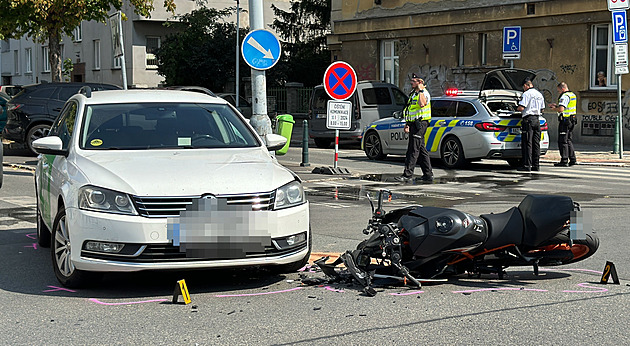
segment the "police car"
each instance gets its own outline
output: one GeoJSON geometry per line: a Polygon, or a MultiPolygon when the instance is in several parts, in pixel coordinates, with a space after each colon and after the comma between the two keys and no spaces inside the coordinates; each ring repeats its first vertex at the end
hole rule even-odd
{"type": "MultiPolygon", "coordinates": [[[[440,158],[446,168],[462,167],[467,162],[480,159],[505,159],[512,167],[521,166],[521,113],[516,111],[522,92],[522,84],[526,77],[534,80],[535,75],[533,71],[517,69],[501,69],[488,72],[484,78],[481,91],[463,91],[449,88],[442,97],[432,97],[431,101],[432,117],[425,136],[425,144],[431,158],[440,158]]],[[[404,132],[405,120],[401,113],[394,116],[378,120],[372,123],[363,134],[362,147],[368,158],[375,160],[382,160],[389,154],[405,156],[408,142],[408,134],[404,132]]],[[[545,154],[549,146],[548,126],[545,118],[539,117],[542,131],[540,145],[541,155],[545,154]]]]}
{"type": "Polygon", "coordinates": [[[308,203],[300,180],[294,173],[281,166],[269,152],[283,147],[286,138],[273,134],[268,135],[266,145],[245,119],[226,100],[194,92],[157,90],[86,91],[69,99],[51,129],[49,136],[34,141],[33,146],[40,154],[36,170],[37,218],[37,235],[40,246],[50,246],[54,271],[58,280],[66,287],[76,287],[93,280],[97,272],[116,272],[162,269],[182,269],[271,265],[282,271],[293,271],[304,265],[309,257],[311,246],[308,203]]]}

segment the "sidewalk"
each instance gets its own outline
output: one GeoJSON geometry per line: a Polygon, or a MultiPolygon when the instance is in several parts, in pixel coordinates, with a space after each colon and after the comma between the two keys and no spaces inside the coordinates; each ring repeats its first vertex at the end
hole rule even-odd
{"type": "MultiPolygon", "coordinates": [[[[577,163],[587,165],[615,166],[630,167],[630,151],[625,150],[623,154],[623,159],[619,159],[619,153],[613,154],[612,147],[609,148],[601,146],[583,145],[578,144],[574,146],[576,154],[577,163]]],[[[549,149],[545,155],[541,157],[541,162],[555,163],[560,161],[560,155],[556,143],[550,143],[549,149]]]]}

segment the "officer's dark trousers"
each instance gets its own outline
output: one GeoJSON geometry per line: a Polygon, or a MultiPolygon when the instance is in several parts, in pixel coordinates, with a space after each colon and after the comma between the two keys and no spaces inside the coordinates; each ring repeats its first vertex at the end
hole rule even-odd
{"type": "Polygon", "coordinates": [[[572,132],[574,128],[574,124],[567,118],[560,121],[558,128],[558,145],[561,158],[561,162],[575,162],[576,158],[572,141],[572,132]]]}
{"type": "Polygon", "coordinates": [[[521,125],[521,132],[522,158],[523,166],[534,170],[539,169],[540,145],[541,130],[540,128],[539,117],[536,115],[528,115],[523,118],[521,125]]]}
{"type": "Polygon", "coordinates": [[[424,138],[429,122],[425,120],[423,121],[417,120],[409,126],[409,140],[406,154],[405,167],[403,175],[410,178],[413,174],[417,162],[420,166],[424,175],[433,175],[429,155],[424,143],[424,138]]]}

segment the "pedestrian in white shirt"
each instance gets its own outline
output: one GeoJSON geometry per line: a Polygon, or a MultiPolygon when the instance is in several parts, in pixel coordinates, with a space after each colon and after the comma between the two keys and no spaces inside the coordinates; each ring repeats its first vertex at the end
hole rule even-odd
{"type": "Polygon", "coordinates": [[[525,79],[523,86],[524,93],[516,111],[522,111],[521,134],[522,160],[523,166],[518,168],[519,171],[539,171],[540,146],[541,130],[539,118],[545,106],[543,95],[533,87],[531,80],[525,79]]]}

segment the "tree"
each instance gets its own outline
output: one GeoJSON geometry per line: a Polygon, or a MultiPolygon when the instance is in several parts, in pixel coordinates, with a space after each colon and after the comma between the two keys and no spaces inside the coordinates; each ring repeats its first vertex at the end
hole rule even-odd
{"type": "MultiPolygon", "coordinates": [[[[71,35],[73,29],[83,21],[95,20],[104,23],[112,9],[121,10],[123,0],[0,0],[0,39],[18,39],[25,35],[42,43],[48,41],[48,50],[52,81],[62,81],[62,62],[60,42],[62,33],[71,35]]],[[[151,12],[154,8],[154,0],[124,0],[130,2],[134,7],[134,13],[149,17],[151,12]]],[[[174,0],[164,0],[164,5],[170,12],[174,12],[175,8],[174,0]]]]}
{"type": "MultiPolygon", "coordinates": [[[[197,85],[206,87],[214,91],[221,91],[229,80],[235,76],[236,32],[236,24],[224,22],[224,18],[235,12],[235,8],[229,8],[222,10],[211,8],[202,7],[180,17],[180,22],[170,22],[166,24],[177,31],[167,36],[162,42],[156,54],[158,61],[158,73],[165,77],[166,85],[197,85]]],[[[239,58],[241,77],[250,75],[250,70],[243,60],[239,58]]],[[[240,43],[248,31],[240,29],[240,43]]]]}
{"type": "Polygon", "coordinates": [[[314,86],[322,83],[323,75],[330,62],[330,53],[326,44],[326,35],[330,33],[331,0],[292,0],[289,13],[271,5],[276,17],[272,25],[282,39],[283,58],[270,72],[272,79],[281,82],[291,81],[301,82],[307,86],[314,86]]]}

